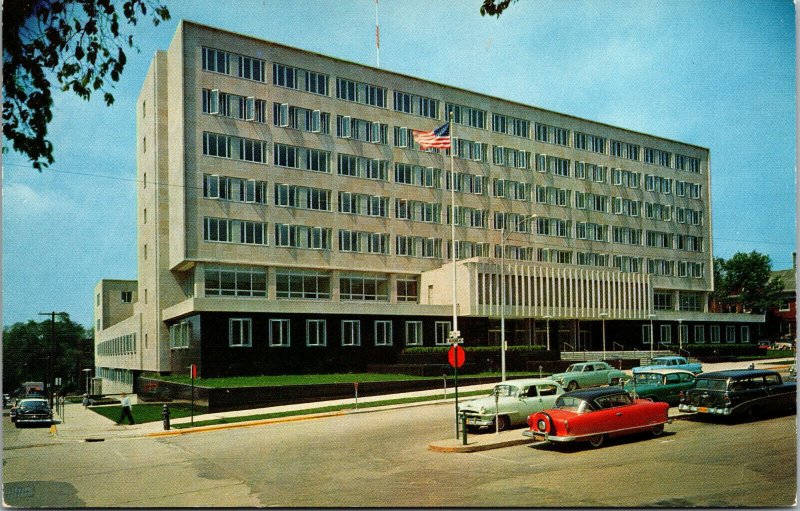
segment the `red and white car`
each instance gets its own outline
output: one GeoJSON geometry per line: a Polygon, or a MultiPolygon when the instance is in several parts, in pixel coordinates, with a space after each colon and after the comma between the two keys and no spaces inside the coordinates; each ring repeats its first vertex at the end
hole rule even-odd
{"type": "Polygon", "coordinates": [[[607,438],[649,431],[655,436],[660,436],[663,432],[665,423],[671,422],[668,416],[669,404],[662,402],[653,402],[641,399],[634,399],[624,390],[618,386],[579,390],[565,393],[558,397],[554,408],[533,414],[528,417],[529,429],[522,434],[539,441],[556,442],[587,442],[594,447],[600,447],[607,438]]]}

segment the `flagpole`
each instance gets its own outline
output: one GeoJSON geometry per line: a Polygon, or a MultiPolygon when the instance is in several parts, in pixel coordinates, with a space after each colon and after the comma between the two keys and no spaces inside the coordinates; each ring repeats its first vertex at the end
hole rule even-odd
{"type": "Polygon", "coordinates": [[[454,160],[454,154],[455,148],[453,144],[453,133],[454,129],[453,120],[453,112],[449,111],[449,118],[450,151],[451,167],[451,177],[450,181],[451,189],[451,240],[452,272],[452,305],[453,309],[452,313],[453,329],[454,333],[458,331],[457,314],[457,310],[456,273],[456,255],[455,232],[455,183],[454,160]]]}
{"type": "Polygon", "coordinates": [[[380,37],[379,33],[378,12],[378,0],[375,0],[375,14],[376,36],[376,53],[377,65],[376,67],[380,68],[380,37]]]}

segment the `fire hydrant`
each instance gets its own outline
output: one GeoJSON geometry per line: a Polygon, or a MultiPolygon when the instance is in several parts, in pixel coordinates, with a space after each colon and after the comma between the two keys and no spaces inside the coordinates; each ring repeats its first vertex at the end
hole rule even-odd
{"type": "Polygon", "coordinates": [[[163,407],[162,411],[163,425],[164,430],[170,430],[170,413],[169,408],[167,404],[164,404],[163,407]]]}

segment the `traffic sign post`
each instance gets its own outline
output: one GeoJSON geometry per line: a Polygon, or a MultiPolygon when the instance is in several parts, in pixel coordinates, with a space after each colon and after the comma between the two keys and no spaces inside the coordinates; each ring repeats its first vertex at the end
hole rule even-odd
{"type": "Polygon", "coordinates": [[[190,413],[191,415],[190,420],[190,424],[193,428],[194,404],[194,382],[196,377],[197,371],[197,365],[192,363],[189,367],[190,371],[191,385],[191,405],[190,413]]]}
{"type": "Polygon", "coordinates": [[[452,343],[451,347],[448,351],[448,362],[454,369],[454,382],[456,422],[456,438],[459,437],[458,388],[458,368],[464,365],[465,359],[465,352],[459,343],[464,341],[458,337],[459,331],[452,331],[450,335],[450,339],[452,343]]]}

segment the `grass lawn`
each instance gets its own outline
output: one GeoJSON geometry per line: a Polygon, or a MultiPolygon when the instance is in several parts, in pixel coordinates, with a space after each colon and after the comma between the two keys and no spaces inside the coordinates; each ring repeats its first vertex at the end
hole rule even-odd
{"type": "MultiPolygon", "coordinates": [[[[157,422],[162,420],[162,411],[163,405],[154,403],[140,403],[132,405],[132,415],[137,423],[157,422]]],[[[116,422],[120,417],[122,408],[118,405],[111,405],[109,406],[102,406],[90,407],[90,410],[116,422]]],[[[187,403],[169,403],[170,417],[173,419],[183,417],[189,417],[191,414],[191,406],[187,403]]],[[[204,409],[196,405],[194,414],[198,415],[205,412],[204,409]]]]}
{"type": "MultiPolygon", "coordinates": [[[[355,403],[345,404],[289,411],[224,418],[201,421],[195,421],[192,427],[189,423],[175,424],[171,425],[173,429],[183,429],[193,427],[226,424],[249,421],[270,419],[302,415],[328,413],[344,410],[351,410],[355,408],[355,403]]],[[[358,408],[362,409],[383,406],[438,400],[443,397],[439,395],[427,396],[415,397],[359,403],[358,408]]],[[[488,395],[487,389],[481,391],[475,391],[459,393],[459,401],[462,397],[479,396],[488,395]]],[[[448,391],[448,397],[452,399],[452,391],[448,391]]]]}
{"type": "MultiPolygon", "coordinates": [[[[195,378],[195,385],[199,387],[226,388],[276,386],[345,383],[361,383],[395,381],[426,380],[441,380],[442,376],[428,377],[421,377],[403,374],[353,373],[340,374],[290,375],[272,375],[250,376],[215,378],[195,378]]],[[[183,375],[174,375],[170,376],[147,376],[156,379],[177,383],[188,384],[192,383],[190,377],[183,375]]],[[[461,377],[499,377],[501,373],[495,372],[461,375],[461,377]]],[[[530,376],[531,372],[508,372],[506,377],[517,377],[530,376]]],[[[447,375],[448,381],[453,381],[452,372],[447,375]]],[[[543,373],[544,377],[551,373],[543,373]]]]}

